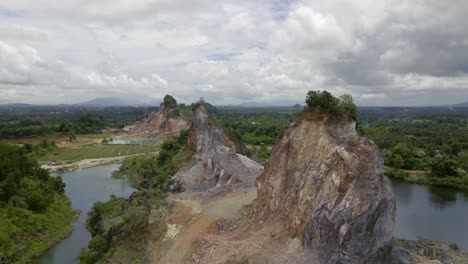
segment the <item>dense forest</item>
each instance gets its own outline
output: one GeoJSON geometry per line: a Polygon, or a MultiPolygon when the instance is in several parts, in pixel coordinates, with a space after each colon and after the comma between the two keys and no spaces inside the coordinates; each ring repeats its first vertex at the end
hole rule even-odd
{"type": "Polygon", "coordinates": [[[468,189],[468,108],[449,109],[445,108],[361,108],[359,112],[359,128],[363,134],[373,139],[381,149],[385,158],[385,163],[388,168],[386,173],[391,176],[415,182],[432,184],[441,186],[454,187],[462,189],[468,189]],[[413,177],[417,171],[426,173],[421,174],[430,177],[413,177]]]}
{"type": "Polygon", "coordinates": [[[47,135],[53,134],[74,133],[89,134],[98,132],[106,128],[121,128],[140,119],[150,112],[158,110],[158,107],[101,107],[67,106],[63,105],[53,106],[34,106],[26,105],[14,106],[4,105],[0,107],[0,138],[11,137],[23,137],[47,135]]]}
{"type": "Polygon", "coordinates": [[[0,263],[24,262],[33,257],[37,256],[57,242],[68,235],[71,229],[71,224],[76,214],[71,208],[69,200],[64,194],[65,185],[60,177],[51,177],[47,171],[40,168],[37,162],[29,157],[26,149],[10,145],[0,144],[0,263]]]}

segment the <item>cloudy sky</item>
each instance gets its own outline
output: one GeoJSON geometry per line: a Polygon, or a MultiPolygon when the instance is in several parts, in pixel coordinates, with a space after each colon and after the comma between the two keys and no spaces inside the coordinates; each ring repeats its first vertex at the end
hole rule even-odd
{"type": "Polygon", "coordinates": [[[279,104],[303,102],[307,90],[326,89],[337,95],[351,93],[359,105],[436,105],[468,101],[468,0],[332,0],[328,1],[286,0],[79,0],[1,0],[0,8],[0,103],[74,103],[104,96],[157,100],[168,92],[183,102],[191,102],[202,96],[208,101],[217,104],[233,104],[252,101],[279,104]]]}

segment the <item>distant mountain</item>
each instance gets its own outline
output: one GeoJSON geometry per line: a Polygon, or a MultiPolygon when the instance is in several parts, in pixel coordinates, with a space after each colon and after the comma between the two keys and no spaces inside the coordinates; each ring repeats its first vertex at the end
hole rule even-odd
{"type": "Polygon", "coordinates": [[[116,97],[100,97],[84,102],[79,104],[79,105],[86,106],[147,106],[152,105],[159,106],[159,102],[149,102],[141,100],[135,99],[124,99],[116,97]]]}
{"type": "Polygon", "coordinates": [[[245,103],[241,103],[235,106],[239,107],[271,107],[272,105],[267,103],[261,102],[243,102],[245,103]]]}
{"type": "Polygon", "coordinates": [[[465,103],[461,103],[452,105],[452,107],[468,107],[468,102],[463,102],[465,103]]]}

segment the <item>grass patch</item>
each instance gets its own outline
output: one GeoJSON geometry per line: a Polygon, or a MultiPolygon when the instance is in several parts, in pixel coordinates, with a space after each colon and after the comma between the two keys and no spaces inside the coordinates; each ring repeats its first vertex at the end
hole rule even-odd
{"type": "Polygon", "coordinates": [[[87,146],[76,148],[60,148],[48,153],[40,158],[41,161],[49,161],[56,160],[61,162],[74,161],[78,161],[84,159],[88,159],[103,158],[121,156],[131,155],[144,153],[157,152],[160,148],[158,144],[136,145],[128,144],[124,145],[118,144],[113,145],[111,144],[101,144],[103,145],[87,146]]]}
{"type": "Polygon", "coordinates": [[[108,134],[78,134],[77,137],[80,138],[97,139],[112,138],[112,135],[108,134]]]}
{"type": "Polygon", "coordinates": [[[384,173],[386,176],[406,181],[411,183],[424,184],[455,189],[464,190],[468,190],[468,176],[462,177],[441,177],[429,176],[411,177],[409,171],[393,169],[391,168],[385,168],[384,173]]]}

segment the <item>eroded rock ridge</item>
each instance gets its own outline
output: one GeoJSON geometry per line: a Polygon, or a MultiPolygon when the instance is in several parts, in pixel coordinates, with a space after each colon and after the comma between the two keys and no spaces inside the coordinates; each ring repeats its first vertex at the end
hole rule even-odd
{"type": "Polygon", "coordinates": [[[258,194],[258,200],[256,206],[256,216],[266,221],[271,215],[279,215],[286,227],[291,238],[300,240],[305,251],[310,252],[322,263],[364,263],[390,241],[394,222],[395,206],[393,195],[383,173],[383,159],[378,148],[372,141],[358,135],[355,129],[355,121],[346,117],[333,118],[328,116],[315,116],[311,113],[304,113],[303,117],[292,123],[272,151],[272,155],[256,182],[258,194]]]}

